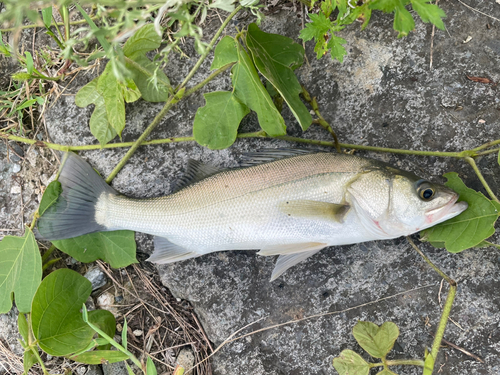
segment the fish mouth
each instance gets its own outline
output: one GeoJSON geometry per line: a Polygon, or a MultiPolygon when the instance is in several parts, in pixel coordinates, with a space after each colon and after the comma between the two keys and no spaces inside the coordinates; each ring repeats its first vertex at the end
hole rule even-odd
{"type": "Polygon", "coordinates": [[[459,196],[455,193],[451,200],[445,205],[431,210],[427,211],[425,215],[426,217],[426,222],[431,225],[435,225],[442,222],[446,221],[460,214],[468,208],[468,203],[463,201],[457,202],[459,196]]]}

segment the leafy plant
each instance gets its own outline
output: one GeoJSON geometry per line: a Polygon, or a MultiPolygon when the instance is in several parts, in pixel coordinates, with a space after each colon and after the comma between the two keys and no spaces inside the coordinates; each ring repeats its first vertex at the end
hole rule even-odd
{"type": "MultiPolygon", "coordinates": [[[[318,59],[330,51],[332,58],[342,62],[347,52],[343,46],[348,41],[334,34],[344,29],[346,25],[352,24],[355,20],[359,19],[363,21],[361,28],[365,29],[370,21],[372,10],[378,10],[388,13],[394,13],[393,29],[398,32],[398,38],[405,36],[416,27],[412,14],[405,7],[411,3],[413,9],[425,23],[430,22],[440,29],[444,30],[444,24],[442,19],[446,17],[444,11],[434,4],[429,4],[431,0],[364,0],[352,3],[348,0],[324,0],[319,5],[319,14],[309,14],[310,21],[300,33],[300,38],[306,41],[314,39],[316,43],[314,50],[318,59]],[[331,21],[332,14],[336,14],[336,18],[331,21]]],[[[311,1],[311,8],[317,2],[311,1]]]]}

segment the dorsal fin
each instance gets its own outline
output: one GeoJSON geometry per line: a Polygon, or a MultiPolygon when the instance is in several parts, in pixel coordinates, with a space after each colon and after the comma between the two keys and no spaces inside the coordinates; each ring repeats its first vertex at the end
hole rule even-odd
{"type": "Polygon", "coordinates": [[[312,149],[303,149],[281,148],[277,148],[275,149],[265,149],[259,150],[255,152],[251,152],[242,154],[242,159],[240,165],[242,167],[248,167],[262,164],[272,162],[278,160],[301,155],[309,154],[313,153],[324,152],[324,151],[312,149]]]}
{"type": "Polygon", "coordinates": [[[208,165],[196,160],[189,159],[187,165],[186,170],[184,174],[177,182],[175,192],[191,184],[199,181],[205,178],[215,174],[222,170],[210,165],[208,165]]]}

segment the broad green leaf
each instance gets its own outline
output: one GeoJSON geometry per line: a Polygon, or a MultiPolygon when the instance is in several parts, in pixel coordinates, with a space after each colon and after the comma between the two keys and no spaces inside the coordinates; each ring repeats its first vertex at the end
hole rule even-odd
{"type": "Polygon", "coordinates": [[[261,31],[256,24],[252,23],[248,27],[246,43],[251,52],[255,64],[262,75],[273,84],[277,90],[285,100],[304,131],[312,124],[312,117],[305,105],[300,99],[299,95],[302,91],[301,86],[296,77],[293,70],[301,66],[304,59],[304,50],[302,46],[291,39],[277,34],[272,34],[261,31]]]}
{"type": "MultiPolygon", "coordinates": [[[[26,350],[23,355],[23,366],[24,372],[26,375],[34,364],[38,363],[38,360],[35,355],[31,350],[26,350]]],[[[39,348],[35,348],[36,351],[39,348]]]]}
{"type": "Polygon", "coordinates": [[[120,137],[125,125],[125,108],[123,95],[118,81],[112,70],[112,64],[108,63],[106,67],[97,82],[97,91],[103,96],[107,119],[112,128],[113,128],[120,137]]]}
{"type": "Polygon", "coordinates": [[[217,45],[214,52],[214,59],[210,68],[212,70],[218,69],[230,63],[238,61],[238,52],[236,46],[236,42],[234,38],[229,36],[224,36],[221,40],[217,45]]]}
{"type": "Polygon", "coordinates": [[[103,96],[97,89],[99,77],[97,77],[79,90],[75,97],[75,104],[80,107],[85,107],[91,104],[95,104],[94,112],[92,113],[89,124],[91,132],[96,138],[102,146],[106,144],[114,138],[116,137],[117,133],[110,124],[107,117],[105,104],[103,96]]]}
{"type": "Polygon", "coordinates": [[[142,55],[152,50],[156,49],[160,47],[162,38],[158,34],[155,30],[154,24],[147,24],[138,30],[137,30],[134,35],[129,38],[123,47],[123,51],[125,55],[130,58],[135,60],[138,55],[142,55]]]}
{"type": "Polygon", "coordinates": [[[378,358],[384,358],[392,348],[399,334],[399,330],[395,323],[389,322],[385,322],[380,327],[373,323],[369,322],[360,321],[353,327],[353,335],[361,347],[373,357],[378,358]]]}
{"type": "MultiPolygon", "coordinates": [[[[114,337],[116,329],[116,321],[114,315],[110,311],[104,310],[94,310],[92,318],[94,324],[95,324],[110,337],[114,337]]],[[[97,347],[96,350],[108,350],[111,348],[111,344],[106,341],[106,343],[97,347]]]]}
{"type": "Polygon", "coordinates": [[[33,333],[39,345],[46,353],[56,356],[65,356],[83,349],[91,342],[94,331],[81,319],[80,308],[87,299],[91,292],[91,282],[74,271],[67,269],[60,269],[48,275],[41,283],[33,300],[32,309],[32,325],[33,333]]]}
{"type": "Polygon", "coordinates": [[[430,0],[411,0],[412,8],[418,13],[421,18],[423,22],[427,23],[430,22],[443,31],[445,28],[442,19],[446,17],[445,12],[435,4],[429,4],[430,0]]]}
{"type": "Polygon", "coordinates": [[[125,82],[119,82],[122,94],[124,98],[125,102],[129,103],[133,102],[137,100],[141,97],[141,95],[140,91],[133,80],[126,77],[125,82]]]}
{"type": "Polygon", "coordinates": [[[160,68],[147,57],[139,54],[133,60],[151,74],[147,75],[129,64],[126,64],[127,68],[131,71],[133,79],[142,95],[143,99],[149,102],[164,102],[168,100],[170,83],[168,78],[160,68]]]}
{"type": "Polygon", "coordinates": [[[7,313],[12,308],[12,292],[14,295],[17,307],[20,313],[27,313],[31,311],[31,305],[33,297],[41,281],[42,275],[42,265],[40,253],[34,236],[30,229],[27,227],[23,237],[9,236],[5,236],[0,243],[0,313],[7,313]]]}
{"type": "Polygon", "coordinates": [[[58,198],[62,191],[61,183],[57,180],[51,182],[47,187],[42,197],[38,210],[38,213],[41,217],[45,211],[56,202],[58,198]]]}
{"type": "Polygon", "coordinates": [[[351,350],[343,350],[338,357],[333,359],[333,365],[334,367],[340,375],[368,375],[370,370],[369,364],[358,354],[351,350]]]}
{"type": "Polygon", "coordinates": [[[198,143],[211,149],[223,149],[232,145],[236,138],[239,125],[244,116],[249,113],[249,109],[236,98],[233,92],[219,91],[204,94],[206,105],[198,109],[195,116],[193,127],[193,136],[198,143]]]}
{"type": "Polygon", "coordinates": [[[70,357],[70,359],[80,363],[91,364],[97,364],[95,365],[106,363],[106,362],[111,363],[115,363],[129,359],[127,355],[119,351],[113,350],[96,350],[85,352],[79,355],[70,357]]]}
{"type": "Polygon", "coordinates": [[[408,35],[410,31],[414,30],[415,26],[414,20],[410,12],[400,3],[396,8],[393,26],[394,30],[399,31],[398,38],[408,35]]]}
{"type": "Polygon", "coordinates": [[[258,117],[259,123],[263,130],[271,136],[286,135],[286,127],[283,119],[281,115],[277,110],[270,96],[260,80],[256,69],[250,58],[244,49],[238,44],[238,63],[233,66],[232,71],[232,81],[236,97],[252,110],[256,112],[258,117]]]}
{"type": "Polygon", "coordinates": [[[425,230],[421,234],[422,240],[431,242],[434,246],[445,246],[448,251],[455,253],[475,246],[479,244],[489,237],[495,232],[494,225],[498,217],[500,209],[496,203],[488,199],[481,193],[466,187],[455,171],[444,175],[448,180],[445,184],[460,195],[459,201],[467,201],[469,208],[456,217],[425,230]]]}
{"type": "Polygon", "coordinates": [[[88,263],[100,259],[108,263],[114,268],[118,268],[125,267],[133,263],[137,263],[135,256],[136,252],[136,245],[134,237],[134,232],[122,230],[123,231],[97,232],[63,240],[51,241],[57,248],[81,262],[88,263]]]}
{"type": "Polygon", "coordinates": [[[147,357],[146,368],[146,375],[157,375],[157,371],[155,366],[150,356],[147,357]]]}
{"type": "Polygon", "coordinates": [[[18,316],[17,322],[18,326],[18,330],[21,336],[26,344],[29,343],[29,328],[28,323],[26,317],[23,313],[19,313],[18,316]]]}
{"type": "Polygon", "coordinates": [[[50,27],[52,23],[52,5],[50,5],[50,6],[43,9],[42,10],[42,16],[43,22],[46,28],[50,28],[50,27]]]}
{"type": "Polygon", "coordinates": [[[401,3],[401,0],[375,0],[371,1],[369,6],[371,9],[375,9],[380,10],[387,13],[393,12],[401,3]]]}
{"type": "Polygon", "coordinates": [[[330,50],[330,52],[332,59],[336,59],[340,62],[342,63],[344,57],[347,53],[345,49],[342,45],[347,43],[348,42],[344,39],[336,36],[332,34],[330,39],[328,42],[327,46],[330,50]]]}

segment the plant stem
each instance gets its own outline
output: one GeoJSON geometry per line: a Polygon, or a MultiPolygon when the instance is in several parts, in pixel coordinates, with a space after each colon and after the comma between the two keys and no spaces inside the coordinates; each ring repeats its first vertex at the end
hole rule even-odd
{"type": "MultiPolygon", "coordinates": [[[[14,27],[10,28],[0,29],[0,32],[11,32],[17,30],[22,30],[32,28],[41,27],[45,26],[42,24],[31,24],[27,25],[23,25],[18,27],[14,27]]],[[[79,20],[77,21],[71,22],[68,24],[72,25],[76,25],[85,24],[88,22],[85,20],[79,20]]],[[[49,26],[65,26],[64,22],[59,22],[57,23],[53,23],[49,26]]],[[[99,17],[95,16],[94,16],[90,18],[92,19],[96,19],[99,17]]]]}
{"type": "Polygon", "coordinates": [[[134,143],[110,174],[106,180],[109,184],[118,173],[138,148],[146,139],[155,127],[159,124],[161,120],[178,100],[183,96],[181,96],[184,92],[184,88],[187,83],[193,76],[201,65],[212,49],[217,41],[220,35],[230,21],[242,8],[241,4],[230,14],[222,24],[212,39],[206,50],[200,57],[195,65],[181,84],[175,91],[175,93],[169,97],[165,105],[146,129],[134,143]]]}
{"type": "Polygon", "coordinates": [[[50,245],[52,246],[43,254],[42,259],[42,263],[45,263],[50,256],[56,248],[54,245],[50,245]]]}
{"type": "Polygon", "coordinates": [[[204,86],[209,82],[220,74],[231,68],[235,63],[230,63],[218,69],[213,72],[204,80],[195,86],[189,89],[185,92],[184,97],[186,97],[192,94],[200,89],[204,86]]]}
{"type": "Polygon", "coordinates": [[[243,8],[240,4],[233,12],[228,15],[228,16],[219,28],[209,44],[205,51],[200,57],[197,62],[180,85],[177,92],[187,84],[187,83],[193,76],[206,58],[211,51],[218,39],[222,32],[229,23],[234,16],[243,8]]]}
{"type": "Polygon", "coordinates": [[[411,359],[409,360],[387,360],[386,362],[387,366],[410,365],[424,367],[424,362],[423,360],[415,359],[411,359]]]}
{"type": "Polygon", "coordinates": [[[495,200],[498,204],[500,201],[493,192],[484,178],[473,158],[472,158],[468,156],[463,159],[473,168],[473,169],[485,188],[491,199],[495,200]]]}
{"type": "Polygon", "coordinates": [[[410,244],[436,272],[450,284],[450,288],[445,302],[438,327],[435,336],[430,355],[431,356],[431,360],[426,359],[424,371],[424,375],[429,369],[431,374],[434,367],[434,364],[438,354],[441,343],[451,310],[452,305],[456,294],[457,285],[455,281],[448,276],[430,261],[415,244],[408,235],[406,238],[410,244]]]}

